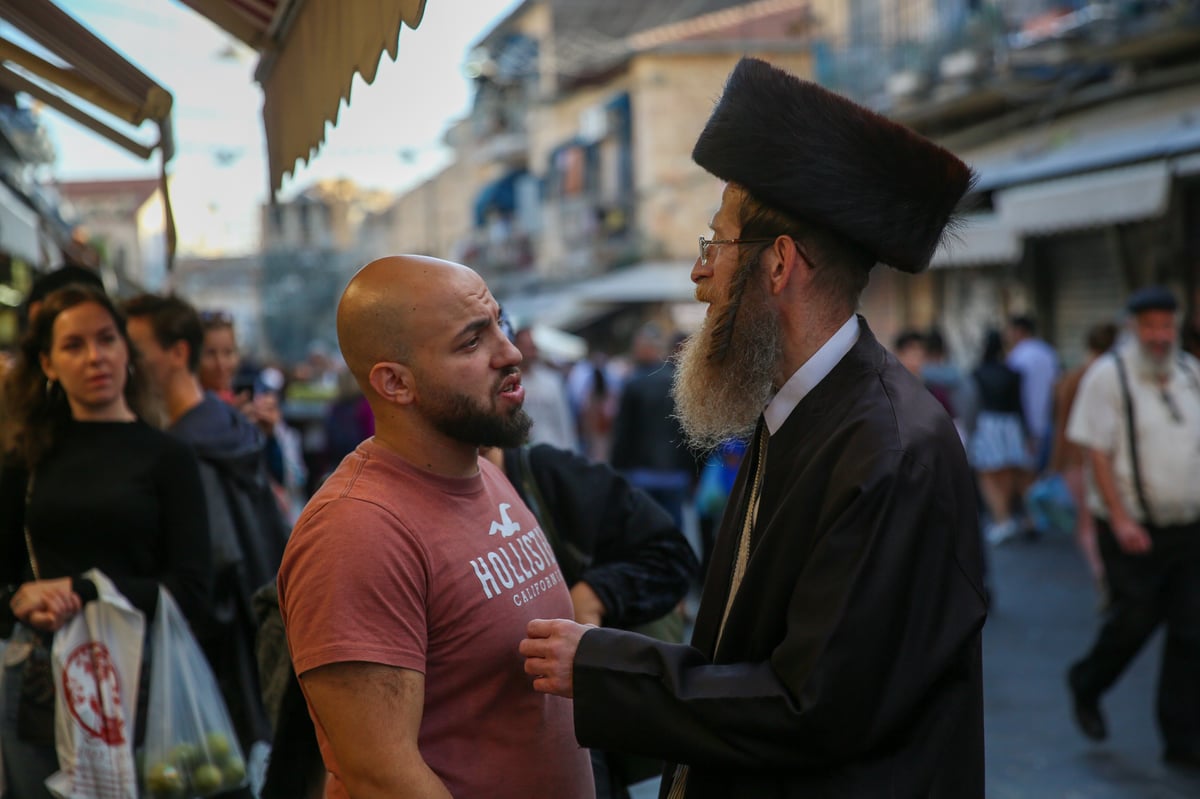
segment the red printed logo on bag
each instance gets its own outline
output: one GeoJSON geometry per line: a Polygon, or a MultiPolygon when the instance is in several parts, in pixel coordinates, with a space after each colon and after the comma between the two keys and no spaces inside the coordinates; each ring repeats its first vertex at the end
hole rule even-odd
{"type": "Polygon", "coordinates": [[[120,679],[107,648],[99,642],[87,642],[77,647],[69,654],[62,672],[63,693],[72,716],[87,733],[109,745],[125,744],[124,725],[120,679]]]}

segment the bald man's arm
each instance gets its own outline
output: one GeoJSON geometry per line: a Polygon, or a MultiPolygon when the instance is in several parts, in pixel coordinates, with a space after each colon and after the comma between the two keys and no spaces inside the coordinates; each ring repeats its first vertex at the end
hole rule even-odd
{"type": "Polygon", "coordinates": [[[453,799],[444,784],[424,761],[418,748],[418,735],[423,712],[424,676],[416,671],[363,662],[345,662],[324,666],[304,673],[301,680],[314,714],[325,731],[340,770],[339,775],[352,799],[453,799]]]}

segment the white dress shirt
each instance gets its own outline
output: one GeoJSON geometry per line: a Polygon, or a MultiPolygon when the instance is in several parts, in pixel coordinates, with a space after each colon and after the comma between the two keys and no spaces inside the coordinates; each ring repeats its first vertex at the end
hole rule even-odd
{"type": "Polygon", "coordinates": [[[764,417],[769,433],[773,436],[804,397],[823,380],[852,348],[859,338],[860,329],[857,315],[852,315],[785,383],[764,410],[764,417]]]}

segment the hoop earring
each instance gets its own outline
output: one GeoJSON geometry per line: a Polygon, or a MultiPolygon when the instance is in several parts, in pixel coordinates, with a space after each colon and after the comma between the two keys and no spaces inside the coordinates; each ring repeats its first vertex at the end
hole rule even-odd
{"type": "Polygon", "coordinates": [[[47,378],[45,386],[45,392],[47,396],[49,396],[57,384],[55,380],[47,378]]]}

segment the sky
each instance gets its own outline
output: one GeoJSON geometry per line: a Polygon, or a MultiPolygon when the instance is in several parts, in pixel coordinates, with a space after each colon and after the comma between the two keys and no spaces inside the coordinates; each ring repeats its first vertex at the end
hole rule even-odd
{"type": "MultiPolygon", "coordinates": [[[[267,197],[267,168],[261,117],[262,91],[253,79],[258,55],[181,3],[140,0],[58,0],[60,5],[174,95],[173,123],[177,154],[168,167],[181,254],[240,254],[258,248],[259,209],[267,197]]],[[[471,95],[462,67],[470,47],[521,0],[429,0],[418,30],[401,29],[397,61],[384,54],[375,82],[369,87],[356,75],[349,105],[343,104],[336,128],[327,126],[325,144],[316,157],[283,183],[283,199],[322,178],[347,177],[364,186],[400,192],[430,176],[445,163],[448,155],[440,140],[450,122],[468,113],[471,95]]],[[[53,173],[60,181],[157,176],[157,160],[145,162],[48,108],[40,113],[59,154],[53,173]]],[[[147,125],[133,136],[146,143],[154,139],[154,129],[147,125]]]]}

